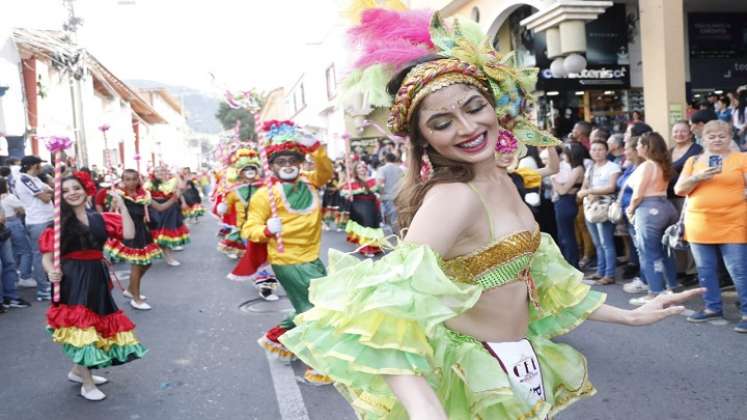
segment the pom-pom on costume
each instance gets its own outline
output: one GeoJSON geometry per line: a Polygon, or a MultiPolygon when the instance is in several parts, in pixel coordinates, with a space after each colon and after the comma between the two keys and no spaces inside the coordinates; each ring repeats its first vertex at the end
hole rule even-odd
{"type": "Polygon", "coordinates": [[[350,183],[341,193],[345,200],[350,200],[350,218],[345,229],[348,241],[358,246],[358,252],[365,256],[373,256],[382,252],[381,247],[385,235],[381,225],[380,203],[377,196],[378,187],[376,179],[372,178],[363,183],[357,180],[350,183]]]}
{"type": "MultiPolygon", "coordinates": [[[[182,247],[190,242],[190,237],[189,230],[184,223],[184,221],[179,203],[177,202],[164,211],[159,211],[151,206],[149,209],[149,214],[152,228],[151,232],[154,240],[160,247],[170,249],[182,247]]],[[[163,181],[153,178],[144,184],[144,189],[150,193],[152,200],[161,203],[168,201],[176,192],[179,182],[177,178],[173,178],[167,181],[163,181]]]]}
{"type": "MultiPolygon", "coordinates": [[[[122,240],[122,225],[121,216],[111,213],[88,212],[87,235],[72,235],[68,237],[63,233],[61,291],[60,302],[51,304],[47,313],[47,327],[55,343],[61,344],[65,355],[75,363],[88,368],[102,368],[126,363],[143,357],[146,351],[134,334],[135,326],[116,305],[111,294],[110,273],[102,252],[105,242],[109,239],[122,240]]],[[[46,228],[39,240],[39,248],[41,253],[52,253],[54,248],[54,233],[52,228],[46,228]]]]}
{"type": "Polygon", "coordinates": [[[149,207],[151,200],[150,194],[144,189],[137,190],[134,194],[130,194],[116,187],[115,191],[122,197],[134,224],[135,230],[135,238],[124,240],[114,237],[108,239],[104,248],[104,253],[109,260],[114,263],[124,262],[129,264],[145,266],[149,265],[155,260],[163,256],[162,250],[154,240],[148,224],[150,220],[149,207]]]}
{"type": "MultiPolygon", "coordinates": [[[[361,419],[407,419],[407,414],[384,380],[384,375],[418,375],[424,377],[435,391],[449,419],[546,419],[581,397],[593,395],[595,391],[589,381],[585,358],[570,346],[552,342],[550,338],[570,332],[603,303],[606,295],[592,291],[581,282],[582,275],[567,263],[550,237],[536,230],[522,231],[497,239],[488,213],[491,243],[468,254],[447,260],[425,245],[402,243],[379,261],[363,260],[331,251],[329,257],[330,275],[312,282],[309,297],[315,307],[295,318],[296,328],[281,335],[280,341],[303,361],[331,377],[361,419]],[[444,323],[470,310],[485,292],[518,281],[527,288],[529,321],[526,338],[515,342],[489,343],[449,329],[444,323]]],[[[525,113],[536,71],[513,68],[510,59],[500,57],[469,23],[455,22],[450,30],[436,13],[429,27],[419,29],[416,19],[407,25],[409,38],[417,39],[407,46],[444,57],[418,65],[409,71],[391,105],[389,125],[394,134],[405,135],[415,106],[429,94],[452,84],[466,84],[495,97],[498,123],[522,144],[553,145],[556,140],[529,123],[525,113]],[[416,34],[427,34],[428,39],[418,38],[416,34]]],[[[374,43],[382,17],[395,12],[364,12],[361,25],[353,32],[364,48],[378,45],[385,49],[394,42],[374,43]]],[[[368,64],[385,65],[395,72],[399,66],[381,50],[367,59],[368,64]]],[[[485,206],[485,201],[474,186],[470,185],[485,206]]]]}
{"type": "MultiPolygon", "coordinates": [[[[263,125],[266,141],[265,150],[270,161],[280,155],[295,154],[298,158],[310,153],[315,163],[315,170],[301,175],[293,181],[274,180],[272,187],[278,214],[282,224],[282,237],[285,243],[284,253],[278,252],[275,238],[266,228],[267,220],[272,216],[268,188],[263,187],[253,195],[250,201],[250,211],[242,229],[242,237],[253,242],[267,243],[268,258],[278,280],[285,290],[296,313],[303,313],[311,308],[308,298],[308,288],[313,279],[325,276],[327,271],[319,258],[321,239],[322,214],[318,190],[331,179],[333,167],[323,148],[292,122],[284,121],[268,121],[263,125]]],[[[259,344],[273,356],[286,361],[292,360],[292,356],[277,339],[294,325],[292,316],[259,339],[259,344]]]]}

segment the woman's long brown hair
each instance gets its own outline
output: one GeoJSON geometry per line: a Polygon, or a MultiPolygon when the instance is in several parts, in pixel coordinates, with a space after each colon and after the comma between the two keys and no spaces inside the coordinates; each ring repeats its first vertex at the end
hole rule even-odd
{"type": "Polygon", "coordinates": [[[660,134],[656,132],[650,132],[642,135],[639,140],[639,143],[647,147],[646,158],[656,163],[662,171],[665,180],[670,180],[674,172],[672,167],[671,156],[666,142],[660,134]]]}
{"type": "MultiPolygon", "coordinates": [[[[409,124],[409,144],[407,158],[407,168],[404,180],[396,199],[396,203],[400,228],[408,228],[421,205],[428,191],[436,185],[447,183],[467,183],[473,180],[475,175],[472,164],[446,158],[431,147],[428,147],[428,142],[419,130],[419,106],[411,112],[413,116],[409,124]],[[434,168],[429,179],[423,181],[420,175],[425,152],[434,168]]],[[[394,96],[408,73],[416,66],[426,62],[443,58],[439,56],[428,56],[411,63],[392,78],[387,87],[389,94],[394,96]]],[[[491,106],[495,108],[495,99],[490,95],[485,96],[491,106]]]]}

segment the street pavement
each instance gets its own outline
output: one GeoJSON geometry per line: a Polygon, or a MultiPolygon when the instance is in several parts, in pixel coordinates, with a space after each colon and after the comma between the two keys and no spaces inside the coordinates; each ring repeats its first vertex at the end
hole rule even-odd
{"type": "MultiPolygon", "coordinates": [[[[52,344],[44,329],[45,304],[35,302],[30,309],[14,309],[0,317],[0,420],[52,419],[110,420],[181,419],[343,420],[356,418],[344,400],[331,386],[319,387],[298,383],[294,378],[303,374],[303,364],[283,365],[268,359],[256,344],[257,337],[284,317],[289,305],[285,298],[274,304],[259,300],[252,286],[224,279],[235,263],[215,250],[217,225],[208,216],[200,225],[192,225],[193,243],[177,255],[183,264],[179,268],[157,263],[144,279],[143,292],[154,309],[145,313],[131,309],[119,291],[113,291],[118,304],[137,325],[137,335],[150,351],[143,360],[101,371],[111,382],[101,387],[109,398],[94,404],[79,397],[79,388],[65,379],[70,365],[57,345],[52,344]]],[[[587,356],[591,379],[598,391],[596,396],[576,403],[556,418],[561,419],[711,419],[738,420],[747,418],[745,399],[747,387],[747,336],[733,333],[734,310],[729,325],[692,325],[679,315],[651,327],[634,328],[589,322],[559,340],[574,346],[587,356]]],[[[329,247],[350,250],[341,233],[324,233],[323,259],[329,247]]],[[[608,303],[627,308],[628,295],[618,286],[607,286],[608,303]]],[[[126,285],[127,266],[115,267],[126,285]]],[[[23,289],[23,297],[32,298],[32,290],[23,289]]]]}

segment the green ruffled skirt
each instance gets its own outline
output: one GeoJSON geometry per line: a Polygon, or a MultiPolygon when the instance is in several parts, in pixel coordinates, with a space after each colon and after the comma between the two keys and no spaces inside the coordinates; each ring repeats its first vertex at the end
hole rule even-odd
{"type": "Polygon", "coordinates": [[[530,307],[529,340],[533,347],[540,364],[546,400],[534,403],[520,390],[514,388],[498,362],[477,339],[448,330],[443,322],[457,316],[473,306],[482,293],[481,287],[452,281],[441,271],[441,258],[426,246],[402,245],[377,262],[356,260],[338,253],[330,253],[330,274],[312,283],[309,297],[315,308],[296,317],[297,327],[280,337],[281,342],[307,364],[333,378],[336,386],[362,419],[408,419],[407,414],[384,380],[384,375],[420,375],[426,378],[436,392],[450,420],[499,419],[543,419],[554,414],[578,399],[596,393],[589,380],[585,357],[570,346],[552,342],[549,338],[569,332],[604,302],[605,295],[591,291],[581,281],[581,274],[565,263],[550,237],[544,237],[530,267],[536,285],[540,308],[530,307]]]}

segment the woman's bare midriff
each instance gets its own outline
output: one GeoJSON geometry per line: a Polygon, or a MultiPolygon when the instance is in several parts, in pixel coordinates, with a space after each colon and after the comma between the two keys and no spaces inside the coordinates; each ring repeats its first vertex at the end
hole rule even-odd
{"type": "Polygon", "coordinates": [[[529,320],[528,294],[526,283],[522,281],[515,281],[483,292],[479,300],[471,309],[459,316],[445,322],[446,326],[451,330],[474,337],[480,341],[495,342],[517,341],[526,337],[529,320]]]}

